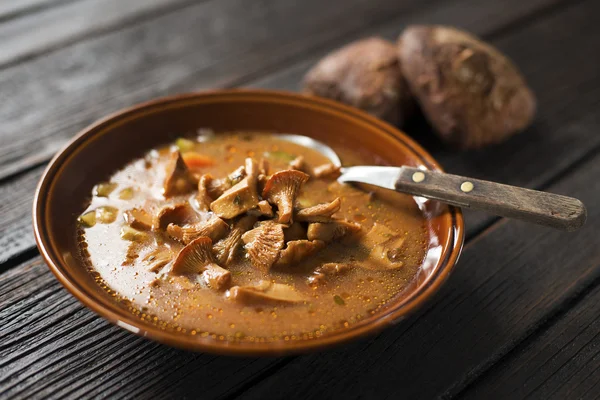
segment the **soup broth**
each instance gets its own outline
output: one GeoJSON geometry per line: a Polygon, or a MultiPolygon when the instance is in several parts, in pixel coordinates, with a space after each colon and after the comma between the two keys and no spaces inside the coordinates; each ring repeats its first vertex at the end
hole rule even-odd
{"type": "MultiPolygon", "coordinates": [[[[338,171],[322,154],[305,147],[277,139],[277,135],[249,132],[233,132],[182,139],[133,161],[94,188],[89,205],[79,219],[81,252],[100,285],[127,305],[132,312],[148,322],[186,334],[214,337],[221,340],[264,341],[309,339],[336,330],[348,328],[363,319],[378,313],[412,281],[423,261],[429,240],[424,217],[412,197],[383,190],[368,191],[335,181],[338,171]]],[[[372,159],[350,148],[334,148],[345,165],[370,163],[372,159]]]]}

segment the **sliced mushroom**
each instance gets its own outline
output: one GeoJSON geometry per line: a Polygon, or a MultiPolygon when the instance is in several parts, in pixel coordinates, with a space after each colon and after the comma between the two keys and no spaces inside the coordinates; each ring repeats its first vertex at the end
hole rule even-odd
{"type": "Polygon", "coordinates": [[[247,176],[234,186],[227,190],[217,199],[210,204],[210,209],[220,217],[228,219],[233,218],[257,206],[259,199],[257,190],[258,167],[255,160],[247,157],[245,169],[247,176]]]}
{"type": "Polygon", "coordinates": [[[210,287],[215,289],[220,290],[226,287],[231,281],[231,272],[223,268],[216,264],[209,264],[205,266],[205,269],[201,276],[205,283],[210,287]]]}
{"type": "Polygon", "coordinates": [[[279,256],[279,250],[283,249],[284,241],[283,225],[270,221],[266,221],[256,228],[247,232],[242,235],[242,240],[245,244],[245,248],[253,266],[258,269],[264,272],[268,272],[279,256]]]}
{"type": "Polygon", "coordinates": [[[258,208],[260,215],[264,216],[269,217],[269,218],[274,216],[274,213],[270,204],[265,200],[262,200],[258,202],[258,208]]]}
{"type": "Polygon", "coordinates": [[[375,223],[372,229],[365,235],[361,239],[361,245],[369,251],[369,261],[375,261],[362,263],[359,266],[369,269],[381,269],[385,270],[401,268],[403,265],[403,247],[405,240],[405,236],[394,232],[383,224],[375,223]]]}
{"type": "Polygon", "coordinates": [[[201,236],[206,236],[215,242],[225,236],[229,230],[229,225],[219,217],[214,216],[207,221],[205,221],[181,226],[173,224],[169,224],[167,227],[167,233],[175,239],[187,244],[193,240],[201,236]]]}
{"type": "Polygon", "coordinates": [[[335,165],[331,163],[327,163],[313,168],[312,175],[316,178],[329,178],[333,179],[338,177],[340,173],[340,167],[335,165]]]}
{"type": "Polygon", "coordinates": [[[231,273],[218,265],[212,251],[212,240],[207,237],[203,236],[194,240],[184,247],[177,255],[172,265],[171,272],[176,275],[194,275],[201,274],[200,278],[208,284],[211,288],[220,289],[229,283],[231,279],[231,273]]]}
{"type": "Polygon", "coordinates": [[[153,220],[152,229],[155,230],[165,230],[169,224],[181,225],[192,224],[200,221],[200,217],[196,211],[187,203],[180,203],[178,204],[165,206],[159,210],[153,220]]]}
{"type": "Polygon", "coordinates": [[[212,179],[207,185],[207,191],[211,198],[215,199],[221,196],[225,191],[229,189],[233,186],[238,183],[246,176],[246,172],[244,166],[241,166],[229,174],[226,178],[222,179],[212,179]]]}
{"type": "Polygon", "coordinates": [[[268,160],[265,158],[261,158],[258,165],[258,169],[259,175],[263,175],[267,176],[269,174],[270,166],[268,160]]]}
{"type": "Polygon", "coordinates": [[[297,240],[288,242],[286,248],[280,251],[279,256],[274,266],[288,266],[296,264],[306,258],[311,256],[325,247],[325,243],[323,241],[315,240],[311,241],[307,240],[297,240]]]}
{"type": "Polygon", "coordinates": [[[332,222],[326,223],[311,223],[308,227],[307,236],[309,240],[320,240],[327,243],[341,238],[347,235],[351,235],[359,232],[361,228],[359,224],[343,220],[333,220],[332,222]]]}
{"type": "Polygon", "coordinates": [[[259,174],[257,181],[257,191],[262,194],[265,186],[269,178],[265,175],[263,174],[259,174]]]}
{"type": "Polygon", "coordinates": [[[198,193],[195,198],[198,206],[199,210],[204,211],[208,211],[213,200],[209,193],[208,188],[213,180],[212,176],[209,174],[203,174],[199,180],[198,187],[198,193]]]}
{"type": "Polygon", "coordinates": [[[153,221],[152,216],[143,209],[133,208],[133,209],[125,211],[123,215],[126,223],[133,228],[139,230],[148,230],[152,229],[153,221]]]}
{"type": "Polygon", "coordinates": [[[153,250],[144,256],[143,260],[147,265],[147,270],[151,272],[157,272],[159,271],[173,260],[174,256],[173,251],[169,248],[162,246],[153,250]]]}
{"type": "Polygon", "coordinates": [[[173,151],[171,155],[166,167],[166,174],[163,186],[163,195],[166,197],[189,193],[195,189],[197,182],[188,169],[179,151],[173,151]]]}
{"type": "Polygon", "coordinates": [[[299,155],[291,161],[290,160],[289,167],[290,169],[295,170],[303,171],[305,167],[305,163],[303,155],[299,155]]]}
{"type": "Polygon", "coordinates": [[[313,274],[307,280],[310,285],[317,285],[321,284],[326,281],[328,277],[335,276],[342,274],[353,268],[353,265],[346,263],[326,263],[315,269],[313,274]]]}
{"type": "Polygon", "coordinates": [[[292,222],[293,207],[295,199],[303,184],[309,179],[308,175],[300,171],[288,170],[284,170],[274,174],[268,179],[262,192],[262,196],[268,201],[277,205],[279,215],[278,222],[286,224],[292,222]]]}
{"type": "Polygon", "coordinates": [[[239,249],[242,244],[242,239],[241,241],[242,234],[252,228],[257,219],[256,216],[247,215],[242,217],[232,224],[230,232],[228,236],[214,244],[213,251],[216,254],[219,264],[227,266],[234,260],[238,249],[239,249]]]}
{"type": "Polygon", "coordinates": [[[341,199],[337,198],[329,203],[319,204],[314,206],[299,210],[296,213],[295,218],[297,221],[314,222],[331,222],[332,218],[330,217],[341,209],[341,199]]]}
{"type": "Polygon", "coordinates": [[[299,293],[292,287],[288,285],[261,280],[258,285],[252,286],[235,286],[230,289],[228,293],[228,297],[233,300],[245,304],[283,303],[292,304],[306,302],[306,297],[299,293]]]}

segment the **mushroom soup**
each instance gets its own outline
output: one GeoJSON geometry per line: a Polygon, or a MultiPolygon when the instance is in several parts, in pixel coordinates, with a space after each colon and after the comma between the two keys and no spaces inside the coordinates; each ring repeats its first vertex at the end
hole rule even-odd
{"type": "MultiPolygon", "coordinates": [[[[381,189],[370,192],[337,182],[338,169],[318,152],[264,133],[233,132],[177,140],[174,144],[154,150],[127,165],[108,180],[95,186],[89,205],[79,219],[79,241],[82,255],[99,284],[141,318],[162,327],[193,335],[208,336],[223,340],[260,341],[311,339],[333,330],[344,329],[380,311],[413,280],[424,258],[429,239],[423,215],[411,197],[381,189]]],[[[376,158],[350,148],[335,148],[345,164],[373,164],[376,158]]]]}

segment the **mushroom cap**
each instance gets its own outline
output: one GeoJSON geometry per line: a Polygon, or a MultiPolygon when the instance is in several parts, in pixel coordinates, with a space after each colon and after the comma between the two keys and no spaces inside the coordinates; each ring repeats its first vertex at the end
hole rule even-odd
{"type": "Polygon", "coordinates": [[[413,104],[407,85],[401,74],[396,49],[393,43],[380,37],[369,37],[351,43],[327,55],[321,60],[304,76],[304,91],[311,94],[333,99],[361,109],[377,117],[399,125],[403,124],[411,113],[413,104]]]}
{"type": "Polygon", "coordinates": [[[279,251],[284,247],[284,234],[282,225],[269,220],[264,222],[256,228],[247,232],[242,235],[242,240],[245,244],[245,248],[253,266],[258,269],[264,272],[268,272],[279,256],[279,251]]]}
{"type": "Polygon", "coordinates": [[[535,97],[520,72],[510,60],[497,49],[466,32],[451,27],[435,25],[414,25],[406,28],[398,40],[398,53],[403,74],[427,118],[442,139],[460,148],[477,148],[500,142],[527,127],[533,119],[536,108],[535,97]]]}
{"type": "Polygon", "coordinates": [[[208,211],[210,208],[210,204],[213,200],[209,193],[209,189],[208,189],[210,185],[213,181],[213,177],[209,174],[203,174],[200,179],[198,183],[198,193],[195,198],[199,209],[202,211],[208,211]]]}
{"type": "Polygon", "coordinates": [[[181,226],[172,223],[167,226],[167,233],[175,239],[187,244],[193,240],[201,236],[207,236],[213,241],[217,241],[225,236],[229,230],[229,225],[219,217],[213,215],[208,221],[198,222],[181,226]]]}
{"type": "Polygon", "coordinates": [[[169,197],[177,195],[189,193],[195,189],[197,183],[194,177],[190,172],[185,163],[179,151],[173,151],[171,155],[166,167],[166,173],[163,185],[163,193],[164,197],[169,197]]]}
{"type": "Polygon", "coordinates": [[[333,220],[332,222],[326,223],[312,223],[308,225],[307,236],[309,240],[321,240],[325,242],[330,242],[341,238],[347,235],[351,235],[360,231],[362,227],[358,224],[344,220],[333,220]]]}
{"type": "Polygon", "coordinates": [[[309,176],[303,172],[294,170],[283,170],[275,173],[268,179],[262,192],[262,197],[272,203],[276,204],[278,208],[279,216],[278,222],[283,223],[288,223],[292,221],[293,206],[295,199],[303,184],[308,181],[309,176]]]}
{"type": "Polygon", "coordinates": [[[192,224],[200,221],[200,217],[196,211],[187,203],[180,203],[166,206],[161,208],[155,216],[153,220],[152,229],[155,230],[165,230],[169,224],[181,225],[192,224]]]}
{"type": "Polygon", "coordinates": [[[171,270],[175,275],[194,274],[202,273],[205,269],[206,265],[211,264],[216,264],[216,260],[212,252],[212,239],[202,236],[195,239],[183,248],[177,255],[173,263],[171,270]]]}
{"type": "Polygon", "coordinates": [[[291,304],[296,303],[301,303],[307,300],[303,295],[299,293],[292,287],[288,285],[279,283],[275,283],[265,280],[261,280],[257,285],[251,286],[234,286],[229,290],[228,297],[233,300],[241,303],[250,304],[277,303],[287,303],[291,304]]]}
{"type": "Polygon", "coordinates": [[[296,213],[295,218],[298,221],[309,222],[329,222],[332,220],[331,216],[335,213],[339,211],[341,207],[341,200],[339,197],[328,203],[320,204],[310,207],[303,209],[298,210],[296,213]]]}
{"type": "Polygon", "coordinates": [[[227,266],[234,260],[237,250],[242,243],[241,237],[243,233],[249,230],[253,226],[257,219],[257,217],[252,215],[246,215],[233,222],[229,235],[223,239],[214,244],[213,249],[214,253],[215,253],[220,264],[227,266]]]}
{"type": "Polygon", "coordinates": [[[142,230],[148,230],[152,229],[153,222],[153,218],[149,213],[142,209],[136,208],[125,211],[123,215],[126,223],[130,226],[135,229],[142,230]]]}
{"type": "Polygon", "coordinates": [[[296,264],[306,258],[311,256],[325,247],[325,242],[318,240],[296,240],[287,242],[286,248],[280,251],[279,256],[275,265],[280,266],[288,266],[296,264]]]}

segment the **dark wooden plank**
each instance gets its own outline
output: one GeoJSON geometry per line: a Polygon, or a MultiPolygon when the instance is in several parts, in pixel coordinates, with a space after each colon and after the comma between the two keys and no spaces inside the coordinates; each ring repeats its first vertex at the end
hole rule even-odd
{"type": "MultiPolygon", "coordinates": [[[[481,26],[479,33],[490,37],[491,42],[507,53],[519,66],[537,95],[538,101],[538,115],[532,127],[503,144],[483,150],[458,153],[446,149],[433,136],[430,129],[419,119],[406,127],[406,131],[432,153],[449,172],[519,186],[538,188],[550,181],[569,165],[600,145],[600,136],[596,134],[600,126],[600,119],[596,111],[600,102],[600,77],[595,70],[600,61],[600,54],[595,50],[600,43],[600,29],[592,15],[600,10],[600,4],[588,1],[581,4],[569,4],[564,11],[558,10],[547,17],[538,19],[515,30],[507,32],[492,21],[475,19],[475,26],[481,26]],[[569,54],[558,58],[557,54],[569,54]],[[503,34],[497,35],[498,27],[503,34]]],[[[252,86],[298,90],[304,73],[326,52],[325,50],[302,62],[253,83],[252,86]]],[[[490,216],[484,213],[466,212],[466,223],[474,233],[490,223],[490,216]]],[[[370,31],[390,39],[395,39],[400,29],[392,24],[370,31]]],[[[428,21],[423,18],[415,18],[415,22],[428,21]]]]}
{"type": "Polygon", "coordinates": [[[67,1],[74,1],[72,0],[3,0],[0,4],[0,21],[4,21],[8,19],[23,15],[32,12],[58,5],[67,1]]]}
{"type": "Polygon", "coordinates": [[[389,1],[348,0],[341,8],[338,3],[309,0],[301,2],[273,1],[266,6],[257,3],[249,9],[243,0],[224,0],[196,5],[123,31],[85,42],[4,71],[0,75],[0,93],[12,94],[0,106],[3,134],[0,138],[0,177],[14,172],[13,162],[29,158],[35,162],[36,156],[66,139],[90,122],[120,108],[158,96],[218,86],[236,85],[276,68],[279,64],[305,56],[309,51],[334,48],[351,39],[365,34],[365,29],[372,28],[370,32],[388,33],[395,37],[407,23],[422,21],[444,22],[460,25],[481,33],[496,28],[545,6],[557,4],[559,0],[506,1],[502,3],[472,0],[428,1],[424,7],[419,0],[389,1]],[[459,10],[473,10],[467,14],[459,10]]]}
{"type": "Polygon", "coordinates": [[[170,348],[133,335],[111,325],[84,307],[65,291],[39,258],[2,275],[0,289],[0,389],[1,397],[38,398],[89,398],[93,397],[112,398],[130,397],[130,391],[143,389],[151,396],[153,385],[159,382],[174,382],[186,373],[184,366],[190,364],[202,369],[202,376],[194,381],[195,391],[210,399],[231,387],[236,386],[278,361],[271,359],[234,358],[192,353],[170,348]]]}
{"type": "MultiPolygon", "coordinates": [[[[23,84],[22,90],[30,95],[18,96],[19,106],[14,102],[0,103],[0,118],[6,105],[15,112],[13,120],[9,115],[3,120],[8,132],[16,132],[0,138],[0,172],[2,168],[2,160],[10,160],[12,156],[19,161],[25,156],[41,151],[39,146],[54,146],[58,137],[71,135],[75,128],[88,122],[93,117],[100,117],[101,112],[117,108],[141,96],[154,94],[161,89],[153,85],[154,79],[149,74],[154,75],[151,69],[147,70],[136,61],[127,72],[120,70],[125,64],[115,59],[112,71],[96,70],[94,64],[84,70],[77,70],[71,74],[71,79],[81,85],[81,97],[73,93],[71,98],[49,87],[40,94],[40,98],[53,98],[53,102],[39,101],[39,109],[32,105],[31,112],[25,112],[21,105],[32,101],[37,102],[36,89],[23,79],[26,74],[19,78],[12,77],[23,84]],[[110,94],[111,90],[94,91],[90,86],[102,84],[113,76],[118,78],[117,82],[121,87],[113,86],[118,97],[110,97],[110,101],[100,98],[110,94]],[[135,86],[147,84],[144,90],[135,91],[129,80],[121,81],[118,73],[139,75],[139,80],[133,80],[135,86]],[[90,83],[88,74],[94,71],[102,78],[90,83]],[[34,132],[40,136],[34,142],[31,135],[15,135],[19,132],[34,132]],[[28,125],[29,119],[33,120],[32,125],[28,125]],[[48,133],[48,142],[43,138],[48,133]]],[[[534,132],[524,134],[524,143],[519,146],[530,149],[524,156],[514,160],[514,165],[523,165],[523,173],[516,178],[513,173],[501,176],[491,167],[486,169],[487,175],[482,173],[481,160],[471,169],[468,165],[471,157],[437,151],[436,155],[444,157],[445,164],[459,166],[451,171],[469,175],[478,175],[483,178],[493,179],[534,188],[541,185],[580,156],[589,142],[600,141],[595,132],[598,125],[593,125],[591,121],[577,131],[578,135],[572,135],[575,140],[569,147],[564,145],[563,130],[569,128],[561,124],[561,120],[554,120],[543,144],[548,150],[570,152],[561,163],[550,159],[545,163],[532,164],[527,157],[541,145],[534,132]]],[[[452,2],[443,2],[441,14],[433,6],[424,11],[403,14],[390,23],[353,34],[347,39],[338,39],[328,43],[327,48],[338,46],[345,40],[351,40],[362,35],[379,34],[394,39],[408,21],[426,21],[430,12],[433,21],[465,25],[471,29],[481,29],[483,33],[500,28],[509,22],[507,14],[516,18],[534,11],[544,3],[516,1],[496,23],[487,23],[476,17],[480,12],[486,20],[490,14],[501,11],[507,3],[486,2],[488,9],[477,0],[457,0],[452,2]],[[476,11],[466,16],[455,11],[451,4],[458,8],[468,8],[476,11]],[[443,20],[444,14],[456,20],[443,20]]],[[[23,176],[12,185],[23,189],[12,195],[7,201],[16,207],[11,211],[20,227],[9,227],[5,241],[12,241],[10,246],[0,246],[0,261],[9,259],[25,248],[30,248],[34,245],[30,229],[29,209],[36,180],[23,176]],[[13,242],[10,238],[13,233],[21,239],[13,242]],[[26,229],[26,233],[20,232],[22,227],[26,229]]],[[[295,67],[283,74],[275,75],[273,79],[258,81],[257,86],[292,88],[301,80],[300,70],[295,67]]],[[[230,70],[224,68],[217,71],[204,70],[209,76],[197,79],[196,84],[209,85],[216,81],[210,81],[210,77],[225,79],[230,70]]],[[[476,215],[468,221],[472,233],[477,231],[483,223],[489,222],[489,216],[476,215]]],[[[573,112],[584,112],[588,104],[563,101],[563,108],[571,107],[573,112]]],[[[578,79],[592,84],[599,79],[595,71],[587,70],[578,79]]],[[[568,51],[572,42],[566,39],[556,43],[556,51],[568,51]]],[[[159,70],[172,62],[168,59],[153,60],[152,64],[159,70]]],[[[496,157],[496,168],[501,171],[505,169],[503,157],[496,157]],[[498,163],[504,167],[497,168],[498,163]]],[[[521,153],[506,147],[502,154],[516,157],[521,153]]],[[[230,15],[231,23],[243,21],[243,15],[230,15]]],[[[231,68],[248,70],[245,62],[231,68]]],[[[183,76],[172,82],[191,81],[183,76]]],[[[92,51],[85,46],[82,56],[92,51]]],[[[105,44],[103,39],[97,51],[101,51],[105,44]]],[[[540,100],[544,98],[546,91],[539,92],[540,100]]],[[[309,64],[300,62],[303,71],[309,64]]],[[[178,85],[174,83],[170,90],[177,90],[178,85]]],[[[0,74],[0,91],[4,74],[0,74]]],[[[34,170],[29,174],[39,174],[41,170],[34,170]]],[[[271,43],[276,49],[282,43],[271,43]]],[[[575,62],[566,66],[573,68],[575,62]]],[[[4,198],[2,194],[0,185],[0,199],[4,198]]],[[[239,49],[235,47],[230,51],[234,52],[239,49]]],[[[65,78],[54,77],[60,81],[65,78]]],[[[12,193],[12,189],[3,193],[12,193]]],[[[8,168],[14,168],[12,163],[8,168]]]]}
{"type": "Polygon", "coordinates": [[[41,11],[8,21],[0,25],[0,39],[2,43],[2,52],[0,52],[0,67],[15,64],[48,51],[100,33],[110,31],[134,21],[153,16],[162,15],[171,9],[176,9],[191,3],[190,0],[80,0],[82,1],[64,3],[41,11]]]}
{"type": "Polygon", "coordinates": [[[572,302],[563,314],[538,335],[528,340],[508,357],[497,364],[475,384],[459,395],[463,399],[509,398],[514,399],[596,399],[600,393],[600,284],[596,281],[596,286],[572,302]]]}
{"type": "MultiPolygon", "coordinates": [[[[140,358],[134,358],[138,354],[136,351],[140,345],[136,342],[117,342],[118,344],[109,341],[113,339],[117,332],[109,334],[105,337],[95,331],[80,338],[76,333],[78,332],[77,323],[80,319],[86,320],[78,314],[70,320],[67,315],[64,319],[68,325],[62,325],[63,329],[67,329],[75,324],[75,330],[67,332],[64,341],[55,335],[52,339],[61,350],[68,349],[75,349],[79,350],[79,346],[86,347],[79,342],[99,335],[103,338],[101,342],[93,346],[94,350],[99,352],[102,350],[95,350],[105,346],[109,348],[113,351],[121,351],[115,355],[127,360],[131,358],[133,362],[127,363],[123,369],[119,369],[115,375],[110,375],[106,382],[100,378],[110,373],[111,368],[101,369],[101,373],[88,380],[81,378],[81,375],[75,375],[79,378],[72,385],[71,381],[62,381],[66,377],[60,374],[57,365],[59,364],[68,365],[72,362],[77,362],[74,355],[65,355],[65,361],[58,361],[54,360],[55,364],[51,365],[47,368],[44,357],[39,362],[36,360],[41,358],[44,352],[37,352],[36,349],[31,349],[32,343],[38,343],[34,340],[28,343],[29,350],[25,344],[24,352],[31,351],[29,361],[29,363],[25,363],[25,368],[33,368],[28,371],[35,371],[36,378],[43,381],[44,393],[52,393],[53,390],[60,394],[70,393],[82,397],[92,394],[103,394],[107,389],[116,390],[121,385],[127,384],[127,395],[132,396],[136,395],[150,397],[157,395],[163,394],[171,388],[180,384],[185,384],[190,396],[198,395],[199,391],[198,387],[206,383],[206,375],[207,371],[206,362],[204,358],[199,361],[195,358],[175,358],[170,361],[166,361],[161,358],[155,361],[151,358],[157,351],[153,349],[149,350],[142,350],[140,358]],[[150,358],[151,367],[148,367],[139,360],[150,358]],[[154,368],[158,368],[157,373],[153,374],[154,368]],[[112,350],[112,345],[118,350],[112,350]],[[167,376],[168,373],[172,373],[174,375],[167,376]],[[164,363],[165,367],[161,367],[164,363]]],[[[214,395],[222,393],[234,393],[240,388],[244,388],[253,378],[270,371],[268,368],[272,368],[274,364],[268,363],[261,366],[247,375],[243,375],[242,381],[234,381],[230,385],[229,376],[225,371],[218,376],[211,379],[221,379],[216,387],[212,387],[208,389],[209,395],[214,395]]],[[[76,372],[90,369],[95,372],[94,365],[104,358],[110,360],[110,352],[108,353],[100,353],[99,357],[84,356],[82,364],[76,364],[76,372]]],[[[450,286],[453,290],[448,289],[449,296],[463,293],[465,287],[470,288],[470,283],[463,284],[459,283],[450,286]]],[[[495,293],[490,285],[484,284],[483,289],[478,291],[474,299],[480,299],[487,295],[492,297],[495,293]]],[[[30,373],[23,373],[22,376],[29,381],[22,384],[11,382],[24,390],[23,393],[28,393],[29,387],[32,383],[30,373]]],[[[35,293],[40,292],[49,293],[48,296],[52,296],[51,289],[48,291],[47,286],[42,285],[27,289],[26,293],[35,293]]],[[[529,238],[534,241],[540,238],[545,238],[544,234],[550,234],[546,231],[539,231],[538,228],[531,228],[535,232],[542,233],[537,235],[532,235],[531,231],[527,231],[529,238]]],[[[484,248],[483,252],[488,252],[490,257],[501,259],[503,254],[498,251],[487,251],[498,244],[494,244],[484,248]]],[[[513,246],[517,239],[513,233],[521,230],[522,225],[516,224],[517,228],[513,228],[509,237],[508,244],[513,246]]],[[[19,321],[23,324],[23,328],[17,327],[13,327],[16,329],[23,329],[19,332],[26,332],[29,324],[39,318],[39,314],[32,316],[33,320],[19,321]]],[[[223,370],[228,370],[236,372],[240,367],[244,371],[252,368],[242,364],[235,366],[228,365],[229,369],[224,367],[223,370]]],[[[475,259],[470,265],[485,265],[486,258],[478,258],[476,254],[475,259]]],[[[61,323],[60,321],[52,320],[47,322],[49,326],[54,326],[61,323]]],[[[478,277],[475,283],[481,283],[480,271],[476,270],[474,274],[478,277]]],[[[30,271],[26,278],[23,278],[20,284],[24,281],[33,281],[30,271]]],[[[61,306],[64,304],[58,299],[52,297],[52,302],[61,306]]],[[[511,266],[510,272],[514,274],[518,271],[518,266],[511,266]]],[[[27,314],[27,309],[22,312],[11,312],[10,315],[27,314]]],[[[364,362],[368,359],[364,356],[358,360],[358,365],[364,362]]],[[[118,364],[116,361],[110,361],[110,367],[113,368],[118,364]]],[[[583,255],[572,260],[575,263],[580,262],[583,255]]],[[[61,299],[70,298],[63,292],[61,299]]],[[[301,376],[306,376],[306,370],[300,371],[301,376]]],[[[48,276],[48,282],[54,282],[51,276],[48,276]]],[[[570,278],[574,280],[576,273],[576,269],[574,273],[570,278]]],[[[472,315],[467,311],[471,310],[467,306],[466,315],[472,315]]],[[[374,342],[374,345],[385,341],[385,340],[374,342]]],[[[520,266],[529,261],[527,258],[520,266]]],[[[584,129],[589,129],[590,125],[586,125],[584,129]]],[[[463,273],[461,278],[465,279],[466,275],[463,273]]],[[[413,335],[413,347],[416,340],[413,335]]],[[[363,342],[367,347],[370,342],[363,342]]],[[[247,361],[252,365],[254,360],[247,361]]],[[[75,372],[68,370],[69,375],[75,372]]],[[[575,248],[574,251],[578,252],[579,248],[575,248]]],[[[19,297],[12,294],[12,298],[19,297]]],[[[5,287],[4,282],[0,287],[5,287]]],[[[38,337],[39,341],[44,337],[38,337]]],[[[474,300],[472,295],[469,299],[474,300]]],[[[558,190],[569,190],[563,188],[558,190]]],[[[126,335],[123,331],[119,333],[126,335]]],[[[92,325],[88,320],[87,324],[92,325]]],[[[426,313],[424,318],[428,318],[426,313]]],[[[484,323],[488,319],[483,319],[484,323]]],[[[434,321],[429,322],[434,325],[434,321]]],[[[393,343],[393,339],[388,343],[393,343]]],[[[384,352],[384,357],[388,354],[384,352]]],[[[5,376],[3,372],[0,376],[5,376]]],[[[217,357],[219,360],[224,358],[217,357]]],[[[41,326],[47,326],[43,323],[41,326]]],[[[500,243],[504,244],[505,240],[500,243]]],[[[456,329],[455,325],[451,326],[456,329]]],[[[44,351],[48,351],[47,347],[44,351]]],[[[591,248],[594,246],[587,246],[591,248]]]]}
{"type": "Polygon", "coordinates": [[[31,214],[34,191],[43,171],[43,168],[38,168],[20,176],[13,180],[0,185],[0,221],[3,221],[0,225],[0,264],[28,249],[31,249],[35,244],[33,236],[31,214]]]}
{"type": "MultiPolygon", "coordinates": [[[[405,321],[385,331],[376,338],[345,346],[327,353],[298,357],[244,393],[242,397],[259,399],[273,396],[280,398],[352,397],[359,393],[374,398],[448,398],[458,393],[467,384],[522,341],[542,323],[567,304],[574,295],[600,279],[600,248],[597,244],[600,222],[600,209],[594,206],[590,211],[588,224],[580,231],[570,234],[546,229],[516,221],[503,220],[467,246],[453,275],[427,308],[405,321]]],[[[600,191],[600,182],[597,178],[600,162],[600,153],[552,189],[561,192],[571,192],[590,204],[596,204],[600,191]]],[[[175,389],[175,395],[191,395],[190,386],[183,385],[175,389]]]]}

